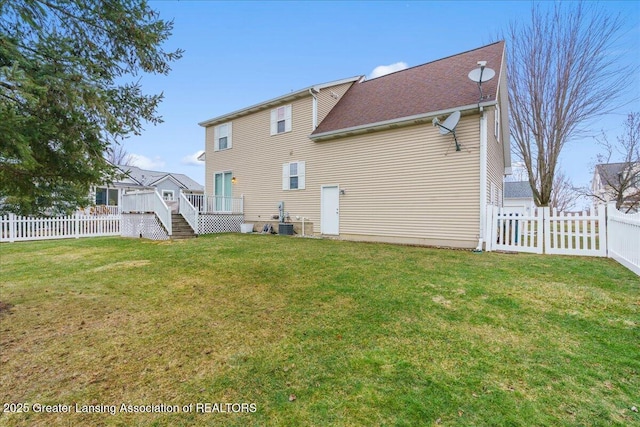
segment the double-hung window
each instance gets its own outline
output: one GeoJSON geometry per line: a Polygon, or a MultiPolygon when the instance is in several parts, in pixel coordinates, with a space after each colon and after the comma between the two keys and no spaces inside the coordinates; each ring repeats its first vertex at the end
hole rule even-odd
{"type": "Polygon", "coordinates": [[[215,127],[214,134],[214,140],[215,138],[214,147],[214,151],[219,151],[228,149],[232,148],[232,123],[231,122],[222,124],[215,127]]]}
{"type": "Polygon", "coordinates": [[[282,177],[283,181],[283,190],[300,190],[305,189],[305,161],[299,161],[297,162],[283,163],[283,173],[282,177]]]}
{"type": "Polygon", "coordinates": [[[275,135],[291,131],[291,105],[285,105],[271,110],[271,130],[270,134],[275,135]]]}

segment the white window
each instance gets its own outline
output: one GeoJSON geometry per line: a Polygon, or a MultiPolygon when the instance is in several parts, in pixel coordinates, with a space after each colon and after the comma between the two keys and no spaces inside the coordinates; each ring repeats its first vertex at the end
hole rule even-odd
{"type": "Polygon", "coordinates": [[[292,115],[291,110],[291,105],[287,105],[271,110],[271,130],[270,134],[275,135],[291,131],[291,119],[292,115]]]}
{"type": "Polygon", "coordinates": [[[498,105],[496,103],[495,116],[495,123],[494,134],[496,138],[496,141],[500,141],[500,109],[498,105]]]}
{"type": "Polygon", "coordinates": [[[219,151],[228,149],[232,148],[232,123],[230,122],[228,123],[222,124],[215,127],[214,134],[214,151],[219,151]]]}
{"type": "Polygon", "coordinates": [[[118,189],[109,188],[101,187],[95,187],[95,204],[97,205],[118,206],[118,189]]]}
{"type": "Polygon", "coordinates": [[[305,161],[299,161],[297,162],[283,163],[283,172],[282,176],[283,182],[283,190],[294,190],[298,189],[300,190],[305,189],[305,161]]]}
{"type": "Polygon", "coordinates": [[[162,197],[164,201],[173,201],[174,199],[174,191],[172,190],[162,190],[162,197]]]}

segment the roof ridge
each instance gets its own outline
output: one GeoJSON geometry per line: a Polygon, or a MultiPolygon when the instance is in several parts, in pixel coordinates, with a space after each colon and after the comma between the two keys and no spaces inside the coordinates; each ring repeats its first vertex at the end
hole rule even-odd
{"type": "Polygon", "coordinates": [[[472,52],[478,50],[483,49],[496,44],[505,42],[505,40],[498,40],[498,41],[472,49],[440,58],[420,64],[415,65],[401,70],[396,71],[377,77],[370,79],[366,79],[359,84],[364,84],[372,81],[382,79],[389,76],[411,70],[416,68],[435,63],[472,52]]]}

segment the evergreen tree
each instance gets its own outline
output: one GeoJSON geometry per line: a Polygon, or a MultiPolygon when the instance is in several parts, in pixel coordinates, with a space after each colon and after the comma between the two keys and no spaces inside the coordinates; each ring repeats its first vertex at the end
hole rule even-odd
{"type": "Polygon", "coordinates": [[[91,186],[112,178],[115,173],[111,164],[104,159],[107,149],[129,134],[140,134],[144,122],[156,124],[162,120],[155,112],[163,94],[143,94],[138,75],[142,73],[168,74],[170,62],[180,58],[183,51],[166,52],[162,46],[171,34],[173,23],[163,20],[142,0],[0,0],[0,205],[22,214],[40,214],[57,207],[72,207],[86,205],[91,186]]]}

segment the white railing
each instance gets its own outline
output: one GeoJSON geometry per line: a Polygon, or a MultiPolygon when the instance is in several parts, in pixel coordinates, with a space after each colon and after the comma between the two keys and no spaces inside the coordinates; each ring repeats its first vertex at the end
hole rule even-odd
{"type": "Polygon", "coordinates": [[[237,198],[218,196],[213,196],[194,194],[185,194],[185,196],[193,206],[197,208],[200,213],[220,213],[243,214],[244,197],[237,198]]]}
{"type": "Polygon", "coordinates": [[[122,213],[155,213],[158,218],[167,231],[168,235],[172,235],[171,209],[166,204],[158,192],[154,191],[142,191],[138,192],[128,193],[122,196],[122,213]]]}
{"type": "Polygon", "coordinates": [[[122,213],[154,213],[155,199],[156,192],[152,190],[147,191],[140,191],[127,193],[122,196],[122,213]]]}
{"type": "Polygon", "coordinates": [[[640,213],[630,214],[626,214],[617,210],[614,204],[608,206],[607,220],[608,246],[608,256],[626,267],[640,276],[640,213]]]}
{"type": "Polygon", "coordinates": [[[88,237],[111,236],[119,236],[121,232],[121,215],[83,215],[77,213],[69,216],[43,217],[27,217],[11,214],[0,217],[0,242],[8,242],[88,237]]]}
{"type": "Polygon", "coordinates": [[[155,196],[154,201],[154,211],[156,215],[160,221],[164,226],[169,236],[173,235],[172,234],[172,227],[171,210],[166,204],[158,192],[154,192],[155,196]]]}
{"type": "Polygon", "coordinates": [[[184,217],[188,224],[189,224],[196,234],[199,234],[199,229],[198,225],[199,223],[198,216],[199,212],[190,202],[184,193],[180,193],[179,204],[180,202],[179,209],[180,214],[184,217]]]}

